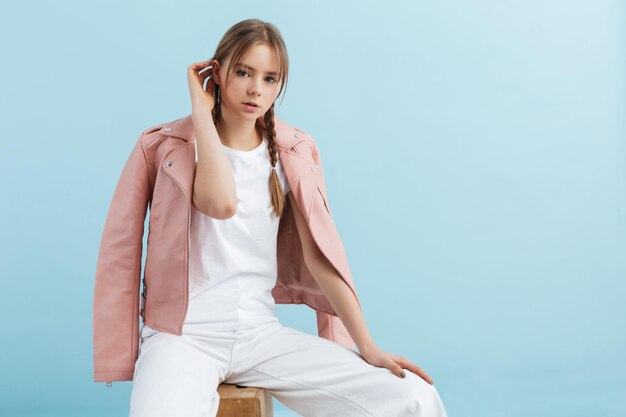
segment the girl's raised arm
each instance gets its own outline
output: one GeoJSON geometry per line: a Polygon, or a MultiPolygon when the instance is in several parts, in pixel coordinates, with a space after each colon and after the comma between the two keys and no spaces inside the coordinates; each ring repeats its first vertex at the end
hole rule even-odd
{"type": "Polygon", "coordinates": [[[192,105],[192,117],[195,133],[198,158],[193,189],[193,205],[200,211],[206,215],[221,220],[232,217],[236,211],[236,196],[235,181],[232,168],[221,146],[221,141],[212,118],[212,111],[215,104],[213,96],[214,82],[211,76],[213,68],[204,74],[198,73],[216,60],[200,62],[188,66],[188,79],[192,105]],[[206,93],[202,86],[206,77],[208,79],[206,93]]]}

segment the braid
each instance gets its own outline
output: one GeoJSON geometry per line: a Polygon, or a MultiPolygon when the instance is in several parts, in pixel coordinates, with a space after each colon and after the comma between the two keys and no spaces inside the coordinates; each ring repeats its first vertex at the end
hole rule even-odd
{"type": "MultiPolygon", "coordinates": [[[[272,168],[269,180],[269,185],[271,201],[276,216],[280,217],[284,208],[284,197],[283,190],[281,185],[275,168],[278,160],[278,156],[274,138],[276,136],[274,120],[274,102],[264,116],[264,124],[268,145],[268,149],[270,157],[272,168]]],[[[216,127],[221,114],[221,108],[220,104],[221,98],[220,86],[216,86],[214,97],[215,97],[215,105],[212,111],[212,117],[216,127]]]]}
{"type": "Polygon", "coordinates": [[[274,103],[264,115],[264,121],[268,145],[268,149],[272,166],[272,170],[269,179],[269,185],[271,197],[271,202],[273,206],[276,216],[280,217],[284,207],[284,195],[276,170],[276,166],[278,158],[274,137],[276,136],[274,120],[274,103]]]}
{"type": "Polygon", "coordinates": [[[213,109],[212,110],[212,116],[214,124],[217,128],[217,125],[219,118],[221,114],[221,104],[220,106],[221,97],[220,86],[216,84],[214,91],[214,96],[215,104],[213,109]]]}

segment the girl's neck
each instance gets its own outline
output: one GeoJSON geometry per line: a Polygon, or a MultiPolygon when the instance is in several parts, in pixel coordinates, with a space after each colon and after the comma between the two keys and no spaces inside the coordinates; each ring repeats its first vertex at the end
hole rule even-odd
{"type": "Polygon", "coordinates": [[[228,123],[228,118],[224,118],[223,112],[216,126],[222,144],[231,148],[245,151],[254,149],[260,145],[263,137],[262,129],[254,122],[240,120],[228,123]]]}

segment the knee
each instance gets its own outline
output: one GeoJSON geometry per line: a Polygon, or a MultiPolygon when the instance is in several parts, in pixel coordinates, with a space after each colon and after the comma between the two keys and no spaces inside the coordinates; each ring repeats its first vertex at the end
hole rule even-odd
{"type": "Polygon", "coordinates": [[[414,413],[409,415],[430,415],[434,416],[440,414],[432,414],[439,409],[440,398],[436,388],[419,376],[405,369],[406,375],[399,391],[403,402],[406,404],[407,409],[414,413]]]}

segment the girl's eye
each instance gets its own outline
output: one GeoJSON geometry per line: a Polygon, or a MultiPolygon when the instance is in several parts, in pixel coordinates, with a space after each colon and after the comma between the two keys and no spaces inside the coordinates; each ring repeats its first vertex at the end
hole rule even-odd
{"type": "MultiPolygon", "coordinates": [[[[237,70],[236,74],[237,73],[239,75],[244,74],[248,74],[248,72],[244,70],[237,70]]],[[[275,83],[277,82],[275,78],[272,76],[267,77],[272,80],[271,83],[275,83]]]]}

